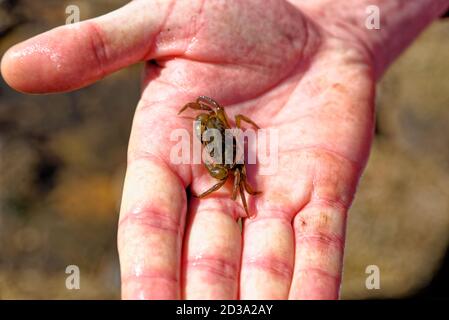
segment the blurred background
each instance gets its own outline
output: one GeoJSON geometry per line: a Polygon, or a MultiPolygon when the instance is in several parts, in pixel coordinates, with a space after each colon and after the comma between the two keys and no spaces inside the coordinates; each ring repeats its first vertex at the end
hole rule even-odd
{"type": "MultiPolygon", "coordinates": [[[[72,93],[42,96],[23,95],[10,89],[0,78],[0,299],[116,299],[120,297],[119,267],[116,249],[116,231],[121,188],[125,171],[127,142],[134,109],[139,97],[140,65],[113,74],[95,85],[72,93]],[[79,266],[81,273],[81,290],[67,290],[65,268],[73,264],[79,266]]],[[[449,105],[449,19],[442,19],[431,26],[396,62],[378,85],[376,135],[370,159],[353,206],[350,211],[342,290],[342,299],[382,298],[422,298],[449,297],[449,105]],[[370,265],[378,265],[381,277],[379,290],[366,290],[366,268],[370,265]]],[[[125,0],[66,1],[58,0],[0,0],[0,56],[13,44],[66,22],[65,7],[75,4],[79,6],[82,20],[106,13],[123,5],[125,0]]]]}

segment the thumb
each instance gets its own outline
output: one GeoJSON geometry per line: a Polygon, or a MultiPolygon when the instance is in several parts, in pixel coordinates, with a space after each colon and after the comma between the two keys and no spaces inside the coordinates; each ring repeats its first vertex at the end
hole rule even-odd
{"type": "Polygon", "coordinates": [[[119,9],[103,16],[93,19],[70,25],[59,27],[32,38],[13,47],[6,52],[1,63],[1,72],[6,82],[12,87],[20,91],[31,93],[59,92],[73,90],[90,84],[117,70],[136,62],[144,60],[153,54],[156,40],[173,8],[173,1],[155,1],[134,1],[119,9]]]}

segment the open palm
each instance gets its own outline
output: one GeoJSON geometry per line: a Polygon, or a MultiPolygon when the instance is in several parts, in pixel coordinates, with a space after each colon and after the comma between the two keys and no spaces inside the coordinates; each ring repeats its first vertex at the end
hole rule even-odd
{"type": "MultiPolygon", "coordinates": [[[[58,28],[16,46],[7,53],[2,63],[2,72],[8,82],[17,89],[28,92],[50,92],[72,90],[89,84],[118,69],[137,61],[146,61],[142,95],[135,115],[128,152],[128,166],[122,201],[118,238],[122,277],[122,297],[127,298],[249,299],[337,298],[341,275],[346,215],[367,157],[372,137],[374,80],[370,57],[364,46],[342,29],[320,20],[317,11],[286,1],[165,1],[139,0],[107,15],[75,25],[58,28]],[[279,138],[279,151],[275,174],[261,175],[257,165],[248,167],[249,181],[263,194],[249,198],[249,208],[257,217],[244,221],[242,234],[236,219],[245,213],[241,204],[230,199],[232,183],[203,199],[189,198],[187,188],[199,194],[216,182],[201,165],[175,165],[169,159],[174,142],[169,139],[173,130],[183,128],[191,131],[192,120],[176,114],[185,103],[195,100],[198,95],[211,96],[223,105],[231,119],[237,114],[248,115],[263,129],[277,129],[279,138]]],[[[198,112],[188,111],[191,117],[198,112]]]]}

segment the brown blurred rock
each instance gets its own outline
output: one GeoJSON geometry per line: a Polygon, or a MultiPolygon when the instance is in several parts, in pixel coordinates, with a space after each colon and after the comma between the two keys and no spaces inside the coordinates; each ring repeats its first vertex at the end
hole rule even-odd
{"type": "MultiPolygon", "coordinates": [[[[139,95],[139,67],[132,67],[115,74],[99,83],[73,93],[45,96],[33,96],[17,93],[0,80],[0,298],[63,298],[67,299],[76,298],[119,298],[119,270],[116,246],[117,215],[126,157],[127,142],[133,114],[139,95]],[[81,291],[70,291],[65,288],[65,267],[71,264],[79,265],[81,273],[81,291]]],[[[0,55],[10,46],[48,29],[65,23],[67,5],[79,5],[82,19],[87,19],[110,11],[127,2],[123,0],[72,1],[50,0],[43,1],[19,0],[14,10],[24,16],[28,22],[13,29],[0,39],[0,55]]]]}
{"type": "Polygon", "coordinates": [[[379,134],[376,138],[366,172],[363,177],[353,206],[350,210],[342,292],[342,298],[397,297],[411,294],[428,283],[440,263],[449,242],[449,74],[449,21],[440,21],[427,30],[418,40],[392,67],[379,84],[378,101],[378,122],[379,134]],[[376,265],[381,269],[381,290],[367,290],[365,286],[365,270],[368,265],[376,265]]]}

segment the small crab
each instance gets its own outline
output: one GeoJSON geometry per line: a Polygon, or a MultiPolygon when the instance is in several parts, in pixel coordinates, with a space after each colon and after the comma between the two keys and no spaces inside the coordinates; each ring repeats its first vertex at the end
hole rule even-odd
{"type": "MultiPolygon", "coordinates": [[[[207,113],[200,113],[195,120],[195,133],[208,153],[212,160],[205,161],[205,165],[211,176],[220,181],[214,185],[209,189],[199,195],[194,195],[195,197],[202,198],[220,189],[226,182],[231,172],[234,176],[232,199],[236,201],[237,193],[239,192],[247,217],[250,217],[244,191],[252,195],[258,195],[260,192],[253,189],[247,180],[246,168],[243,159],[237,159],[237,143],[235,137],[232,137],[232,144],[225,144],[226,136],[231,128],[227,115],[222,107],[214,100],[206,96],[199,96],[196,101],[188,103],[179,111],[178,115],[187,109],[207,111],[207,113]],[[203,135],[208,129],[217,129],[221,136],[222,145],[217,148],[216,141],[214,145],[213,137],[206,141],[203,135]],[[232,161],[225,161],[225,155],[232,154],[232,161]],[[216,150],[224,150],[221,153],[216,150]]],[[[244,121],[259,129],[256,123],[247,117],[239,114],[235,116],[236,127],[241,129],[241,122],[244,121]]]]}

